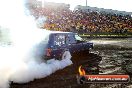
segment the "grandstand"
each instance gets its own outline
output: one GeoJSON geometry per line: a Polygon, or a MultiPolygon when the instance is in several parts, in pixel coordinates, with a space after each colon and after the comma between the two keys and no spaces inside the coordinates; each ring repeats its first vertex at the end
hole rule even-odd
{"type": "Polygon", "coordinates": [[[113,14],[112,13],[114,14],[123,15],[128,15],[132,16],[132,12],[121,11],[110,9],[98,8],[96,7],[84,6],[79,5],[75,7],[74,10],[81,10],[87,12],[85,11],[91,10],[89,11],[94,11],[97,12],[95,11],[101,12],[105,12],[113,14]]]}
{"type": "Polygon", "coordinates": [[[41,16],[47,17],[45,18],[47,19],[44,23],[43,28],[54,31],[69,31],[76,32],[84,36],[85,35],[91,36],[91,34],[99,36],[103,36],[111,35],[116,36],[114,35],[127,36],[127,35],[131,36],[132,32],[132,18],[131,16],[132,12],[118,11],[116,10],[99,8],[86,6],[78,6],[72,11],[68,8],[70,8],[70,5],[68,4],[60,3],[44,2],[43,4],[41,3],[40,2],[39,6],[31,6],[34,7],[30,9],[32,9],[32,13],[36,18],[36,19],[41,16]]]}

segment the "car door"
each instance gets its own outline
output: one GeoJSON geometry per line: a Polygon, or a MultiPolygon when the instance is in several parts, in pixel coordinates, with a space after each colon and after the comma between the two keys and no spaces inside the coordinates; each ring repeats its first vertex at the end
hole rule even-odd
{"type": "Polygon", "coordinates": [[[76,43],[77,51],[81,51],[85,49],[84,45],[84,41],[83,40],[79,35],[75,34],[74,36],[75,36],[76,43]]]}
{"type": "Polygon", "coordinates": [[[77,51],[76,43],[75,39],[74,34],[70,33],[68,35],[67,33],[66,39],[66,43],[68,48],[71,53],[75,53],[73,52],[77,51]]]}

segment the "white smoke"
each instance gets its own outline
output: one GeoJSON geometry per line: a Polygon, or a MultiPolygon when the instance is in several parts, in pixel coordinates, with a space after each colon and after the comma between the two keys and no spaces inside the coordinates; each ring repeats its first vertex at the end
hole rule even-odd
{"type": "MultiPolygon", "coordinates": [[[[24,8],[24,3],[26,3],[22,0],[0,0],[0,12],[1,10],[0,19],[0,27],[2,27],[3,29],[0,31],[4,31],[4,28],[6,28],[10,33],[10,37],[11,45],[4,46],[0,46],[0,88],[9,88],[10,82],[11,81],[18,83],[25,83],[33,80],[39,78],[45,77],[51,74],[57,70],[62,69],[67,66],[73,63],[70,61],[71,56],[68,56],[67,58],[60,61],[53,59],[46,62],[48,63],[42,62],[40,62],[41,57],[40,56],[44,53],[43,50],[40,49],[45,47],[46,46],[38,47],[41,42],[44,41],[51,32],[49,31],[39,29],[36,27],[36,23],[34,22],[34,18],[28,15],[24,15],[26,14],[24,13],[28,11],[24,8]]],[[[5,37],[7,36],[5,35],[1,35],[5,37]]],[[[4,40],[0,40],[1,42],[4,40]]]]}

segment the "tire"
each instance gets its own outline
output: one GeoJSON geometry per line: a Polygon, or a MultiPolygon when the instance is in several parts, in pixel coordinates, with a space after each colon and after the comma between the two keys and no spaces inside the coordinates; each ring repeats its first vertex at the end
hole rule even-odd
{"type": "Polygon", "coordinates": [[[71,59],[71,57],[72,57],[70,52],[67,50],[65,52],[64,50],[64,54],[63,52],[61,59],[63,60],[64,59],[71,59]]]}

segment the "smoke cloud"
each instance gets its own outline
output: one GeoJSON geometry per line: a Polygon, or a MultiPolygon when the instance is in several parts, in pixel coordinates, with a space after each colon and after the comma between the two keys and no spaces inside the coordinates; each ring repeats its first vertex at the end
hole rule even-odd
{"type": "Polygon", "coordinates": [[[8,41],[4,41],[5,38],[0,38],[0,83],[0,88],[9,88],[10,84],[10,81],[12,81],[16,83],[24,83],[35,80],[36,79],[45,77],[51,74],[57,70],[65,68],[67,66],[72,64],[72,61],[70,60],[71,56],[69,55],[68,54],[67,58],[60,61],[59,60],[55,60],[54,58],[45,62],[41,60],[41,56],[43,55],[45,46],[44,46],[46,42],[45,41],[48,36],[51,32],[43,29],[38,29],[35,22],[33,17],[28,14],[26,14],[24,13],[29,11],[24,7],[25,2],[22,0],[1,0],[0,3],[0,9],[1,13],[0,18],[0,30],[2,34],[2,37],[7,37],[7,34],[9,34],[7,40],[8,41]],[[40,43],[45,43],[41,45],[43,46],[40,46],[40,43]],[[9,33],[2,32],[5,31],[9,33]]]}

